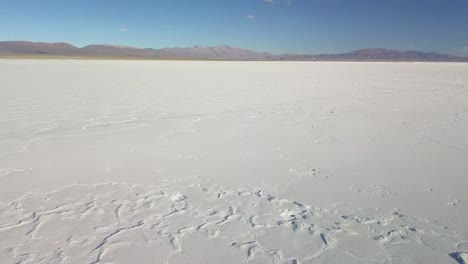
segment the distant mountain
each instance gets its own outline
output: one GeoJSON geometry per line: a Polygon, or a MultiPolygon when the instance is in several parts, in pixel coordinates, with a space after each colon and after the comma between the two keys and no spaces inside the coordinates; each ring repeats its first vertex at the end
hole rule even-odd
{"type": "Polygon", "coordinates": [[[155,57],[155,58],[159,57],[158,53],[152,49],[143,49],[125,46],[111,45],[91,45],[79,48],[79,52],[85,56],[92,56],[115,57],[155,57]]]}
{"type": "Polygon", "coordinates": [[[385,49],[364,49],[351,52],[339,54],[323,54],[314,56],[314,60],[325,61],[418,61],[425,62],[423,61],[432,62],[468,62],[468,57],[460,57],[436,53],[432,52],[408,51],[401,51],[385,49]]]}
{"type": "Polygon", "coordinates": [[[195,58],[214,59],[241,60],[266,60],[275,56],[269,53],[256,52],[254,51],[238,48],[225,45],[220,46],[210,47],[200,46],[198,45],[190,48],[164,48],[159,50],[160,54],[165,57],[173,57],[190,58],[197,59],[195,58]]]}
{"type": "Polygon", "coordinates": [[[232,47],[226,45],[213,47],[196,46],[188,48],[174,48],[152,49],[144,49],[124,46],[110,45],[91,45],[79,48],[66,43],[47,43],[37,42],[15,41],[5,41],[0,43],[0,55],[39,55],[62,56],[103,57],[118,57],[145,58],[191,59],[228,60],[266,60],[275,56],[267,53],[256,52],[249,50],[232,47]]]}
{"type": "Polygon", "coordinates": [[[49,55],[47,54],[62,55],[73,54],[79,50],[78,48],[74,46],[67,43],[48,43],[38,42],[16,41],[5,41],[0,43],[0,54],[14,54],[37,55],[49,55]]]}
{"type": "Polygon", "coordinates": [[[141,49],[133,47],[113,45],[91,45],[80,48],[66,43],[52,43],[17,41],[4,41],[0,43],[0,56],[53,56],[76,57],[105,57],[153,59],[189,59],[212,60],[244,60],[277,61],[423,61],[446,62],[468,62],[468,57],[460,57],[441,54],[415,51],[401,51],[385,49],[364,49],[346,53],[336,54],[303,55],[293,54],[276,55],[269,53],[253,51],[224,45],[212,47],[198,46],[186,48],[141,49]]]}
{"type": "Polygon", "coordinates": [[[5,41],[0,43],[0,54],[5,55],[45,55],[54,56],[87,57],[128,57],[143,58],[147,57],[149,58],[153,57],[157,58],[158,54],[151,49],[140,49],[131,47],[112,45],[91,45],[80,48],[74,46],[67,43],[48,43],[38,42],[16,41],[5,41]]]}

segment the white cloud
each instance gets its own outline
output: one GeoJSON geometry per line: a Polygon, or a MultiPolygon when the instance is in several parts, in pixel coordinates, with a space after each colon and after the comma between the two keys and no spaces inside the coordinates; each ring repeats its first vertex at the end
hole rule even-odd
{"type": "Polygon", "coordinates": [[[249,15],[245,16],[245,18],[251,20],[255,19],[255,15],[249,15]]]}
{"type": "Polygon", "coordinates": [[[122,32],[127,32],[130,31],[126,28],[120,28],[119,31],[122,32]]]}
{"type": "MultiPolygon", "coordinates": [[[[263,0],[264,3],[271,4],[285,5],[289,5],[293,4],[294,0],[263,0]]],[[[321,0],[324,1],[331,1],[329,0],[321,0]]]]}

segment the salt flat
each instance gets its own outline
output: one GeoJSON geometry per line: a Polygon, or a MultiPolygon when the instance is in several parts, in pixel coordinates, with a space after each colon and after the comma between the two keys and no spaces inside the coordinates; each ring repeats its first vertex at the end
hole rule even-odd
{"type": "Polygon", "coordinates": [[[353,63],[142,61],[0,60],[0,263],[366,263],[468,263],[468,64],[432,63],[353,63]]]}

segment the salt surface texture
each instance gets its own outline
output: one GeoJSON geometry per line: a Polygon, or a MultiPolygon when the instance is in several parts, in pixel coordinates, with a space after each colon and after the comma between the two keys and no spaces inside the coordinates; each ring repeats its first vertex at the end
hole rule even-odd
{"type": "Polygon", "coordinates": [[[468,263],[468,64],[420,63],[194,62],[138,61],[0,60],[0,263],[367,263],[468,263]]]}

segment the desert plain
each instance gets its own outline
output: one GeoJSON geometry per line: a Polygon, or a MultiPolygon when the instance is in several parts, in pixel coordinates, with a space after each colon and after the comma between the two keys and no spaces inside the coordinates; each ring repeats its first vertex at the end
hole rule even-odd
{"type": "Polygon", "coordinates": [[[291,62],[60,60],[30,60],[0,59],[0,263],[204,263],[305,263],[468,263],[468,63],[291,62]]]}

